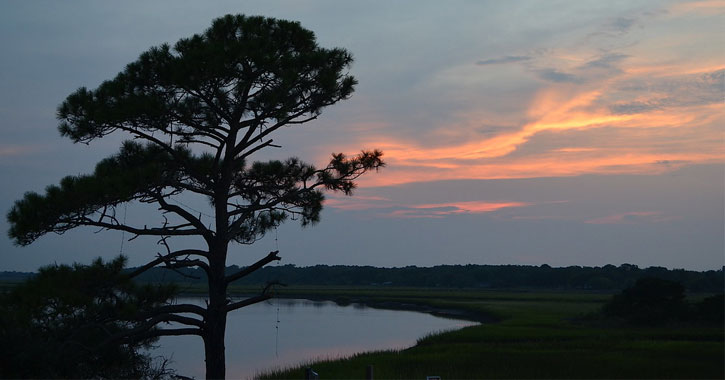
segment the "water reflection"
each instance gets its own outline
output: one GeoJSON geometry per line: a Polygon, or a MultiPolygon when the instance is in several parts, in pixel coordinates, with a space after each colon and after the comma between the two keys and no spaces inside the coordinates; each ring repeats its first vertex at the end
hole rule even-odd
{"type": "MultiPolygon", "coordinates": [[[[382,310],[365,307],[359,304],[339,306],[332,302],[286,299],[278,299],[244,308],[229,314],[226,337],[227,372],[228,378],[249,378],[259,371],[276,367],[286,367],[317,358],[334,358],[364,351],[386,349],[401,349],[414,345],[417,339],[431,332],[461,328],[475,323],[441,318],[427,314],[405,311],[382,310]]],[[[173,366],[181,375],[204,378],[203,346],[200,337],[164,337],[158,342],[160,346],[155,353],[173,357],[173,366]]],[[[203,298],[180,299],[179,302],[203,304],[203,298]]]]}

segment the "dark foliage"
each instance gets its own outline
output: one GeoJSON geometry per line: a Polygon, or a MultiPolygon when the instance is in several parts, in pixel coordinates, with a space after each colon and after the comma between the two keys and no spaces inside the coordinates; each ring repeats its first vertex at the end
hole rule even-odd
{"type": "Polygon", "coordinates": [[[694,318],[701,321],[720,323],[721,325],[725,319],[725,294],[722,293],[705,298],[699,303],[695,305],[695,311],[694,318]]]}
{"type": "Polygon", "coordinates": [[[0,359],[0,378],[156,378],[167,374],[162,361],[161,367],[154,359],[140,351],[153,343],[155,339],[129,339],[128,333],[140,327],[145,322],[136,318],[140,313],[153,309],[167,302],[173,293],[173,287],[165,286],[137,285],[121,272],[126,260],[121,257],[105,264],[99,259],[88,266],[78,265],[57,265],[41,268],[38,274],[15,287],[9,292],[0,294],[0,359]]]}
{"type": "MultiPolygon", "coordinates": [[[[679,269],[671,270],[657,267],[641,269],[633,265],[626,264],[618,267],[611,265],[600,267],[584,267],[576,266],[557,268],[546,266],[500,265],[444,265],[429,267],[378,268],[369,266],[334,266],[320,265],[308,267],[296,267],[290,264],[281,266],[271,266],[263,268],[234,282],[241,285],[261,285],[273,281],[296,285],[407,286],[460,288],[517,288],[610,291],[619,291],[634,284],[639,278],[650,276],[655,272],[658,277],[683,284],[687,291],[716,293],[725,288],[725,277],[722,270],[698,272],[679,269]]],[[[140,275],[139,280],[153,282],[205,282],[204,271],[186,269],[182,272],[199,279],[186,278],[180,274],[157,269],[140,275]]],[[[226,269],[228,273],[233,273],[241,269],[232,265],[226,269]]]]}
{"type": "Polygon", "coordinates": [[[606,304],[603,310],[605,315],[620,318],[636,325],[659,325],[669,322],[684,320],[687,316],[687,306],[685,302],[684,287],[679,283],[652,277],[638,279],[635,285],[622,291],[621,294],[615,295],[611,301],[606,304]]]}

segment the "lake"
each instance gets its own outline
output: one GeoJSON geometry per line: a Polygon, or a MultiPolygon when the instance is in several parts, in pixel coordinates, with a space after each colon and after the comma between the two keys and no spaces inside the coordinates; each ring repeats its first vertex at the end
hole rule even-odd
{"type": "MultiPolygon", "coordinates": [[[[228,315],[226,335],[227,378],[251,378],[255,373],[277,367],[287,367],[319,358],[336,358],[370,350],[401,349],[413,346],[417,339],[430,333],[460,328],[477,324],[473,322],[442,318],[419,312],[376,309],[357,304],[341,306],[329,301],[314,301],[298,299],[276,299],[240,309],[228,315]]],[[[153,354],[169,357],[173,360],[170,367],[176,369],[178,374],[203,379],[205,374],[202,338],[195,336],[161,337],[153,354]]],[[[178,303],[192,303],[203,305],[203,298],[183,298],[178,303]]]]}

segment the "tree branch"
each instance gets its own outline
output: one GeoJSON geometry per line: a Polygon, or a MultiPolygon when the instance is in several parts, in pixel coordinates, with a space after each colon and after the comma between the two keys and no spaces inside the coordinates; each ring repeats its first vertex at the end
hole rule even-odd
{"type": "Polygon", "coordinates": [[[204,325],[204,321],[193,318],[174,314],[161,314],[155,319],[161,322],[175,322],[187,325],[200,327],[201,329],[204,325]]]}
{"type": "Polygon", "coordinates": [[[257,125],[252,125],[245,135],[241,142],[234,148],[234,156],[235,156],[241,153],[247,148],[256,142],[259,141],[281,127],[287,124],[297,124],[316,119],[318,117],[316,116],[311,117],[303,121],[293,122],[294,119],[309,112],[307,109],[303,109],[303,110],[279,121],[253,137],[251,136],[257,125]]]}
{"type": "Polygon", "coordinates": [[[241,270],[234,274],[225,277],[224,281],[228,284],[239,279],[248,275],[259,269],[265,265],[273,261],[281,260],[281,257],[278,256],[279,251],[275,250],[277,251],[272,251],[266,256],[255,263],[241,270]]]}
{"type": "Polygon", "coordinates": [[[287,286],[277,281],[274,281],[267,284],[260,295],[248,298],[244,300],[227,305],[226,308],[227,312],[230,312],[234,310],[264,301],[269,299],[273,297],[273,295],[269,294],[269,290],[275,285],[287,286]]]}
{"type": "Polygon", "coordinates": [[[153,196],[159,204],[162,209],[172,212],[178,215],[186,220],[197,229],[201,232],[200,234],[204,237],[207,242],[213,238],[213,232],[206,227],[200,220],[180,206],[174,205],[168,203],[163,195],[156,192],[153,196]]]}
{"type": "MultiPolygon", "coordinates": [[[[183,165],[191,170],[187,162],[183,157],[179,156],[175,149],[170,145],[147,133],[142,132],[138,127],[133,127],[124,125],[116,125],[113,127],[127,132],[138,137],[151,142],[157,145],[163,149],[171,155],[175,161],[185,164],[183,165]]],[[[204,183],[202,176],[197,173],[194,173],[193,178],[200,182],[204,183]]],[[[167,131],[163,133],[169,134],[169,132],[167,131]]]]}
{"type": "MultiPolygon", "coordinates": [[[[110,343],[127,340],[134,341],[140,341],[155,337],[166,336],[193,335],[203,336],[203,322],[192,318],[163,312],[160,314],[154,314],[151,318],[134,328],[111,335],[103,342],[98,346],[102,346],[110,343]],[[196,325],[201,328],[156,329],[153,328],[161,322],[177,322],[185,324],[196,325]]],[[[143,316],[152,312],[141,313],[136,319],[143,320],[143,316]]],[[[168,306],[155,309],[157,310],[168,309],[168,306]]],[[[171,306],[196,306],[194,305],[168,305],[171,306]]],[[[182,312],[192,312],[187,310],[182,312]]]]}
{"type": "MultiPolygon", "coordinates": [[[[195,255],[204,257],[208,257],[208,252],[200,250],[194,249],[187,249],[173,252],[163,256],[161,256],[128,274],[126,275],[130,278],[133,278],[150,269],[162,263],[165,263],[177,257],[184,256],[195,255]]],[[[198,260],[204,266],[198,265],[208,272],[208,265],[198,260]]]]}
{"type": "Polygon", "coordinates": [[[144,332],[140,332],[132,336],[124,337],[119,338],[121,339],[127,339],[137,341],[165,336],[179,336],[192,335],[203,336],[203,330],[199,328],[178,328],[176,329],[160,329],[148,330],[144,332]]]}
{"type": "Polygon", "coordinates": [[[178,229],[178,226],[169,228],[145,228],[141,229],[128,226],[121,224],[117,224],[95,221],[86,217],[81,218],[83,219],[77,220],[64,221],[68,224],[82,226],[82,225],[99,227],[111,230],[125,231],[136,235],[149,236],[185,236],[202,235],[202,232],[197,229],[178,229]]]}
{"type": "Polygon", "coordinates": [[[263,294],[258,296],[252,297],[238,302],[232,303],[226,306],[226,311],[231,313],[231,311],[267,300],[273,297],[271,294],[263,294]]]}
{"type": "Polygon", "coordinates": [[[161,306],[151,310],[141,313],[136,316],[136,319],[140,320],[151,317],[155,315],[161,315],[173,313],[192,313],[201,316],[202,318],[206,317],[206,309],[196,305],[190,304],[176,304],[174,305],[167,305],[161,306]]]}
{"type": "Polygon", "coordinates": [[[276,147],[280,148],[282,146],[278,145],[272,144],[273,140],[271,139],[247,151],[243,154],[236,158],[237,159],[243,159],[264,148],[268,146],[276,147]]]}

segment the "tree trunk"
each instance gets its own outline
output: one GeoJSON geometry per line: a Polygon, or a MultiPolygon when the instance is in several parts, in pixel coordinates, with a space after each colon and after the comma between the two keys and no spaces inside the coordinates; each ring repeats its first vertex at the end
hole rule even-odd
{"type": "Polygon", "coordinates": [[[226,309],[227,304],[226,285],[224,278],[224,273],[226,257],[226,245],[222,245],[210,257],[210,266],[208,283],[209,287],[209,301],[203,335],[205,350],[206,374],[206,379],[225,379],[225,343],[224,345],[227,312],[226,309]]]}
{"type": "Polygon", "coordinates": [[[204,337],[206,374],[206,379],[225,379],[225,350],[224,339],[226,323],[226,311],[219,312],[212,310],[210,301],[210,306],[208,310],[207,323],[205,327],[204,337]]]}

